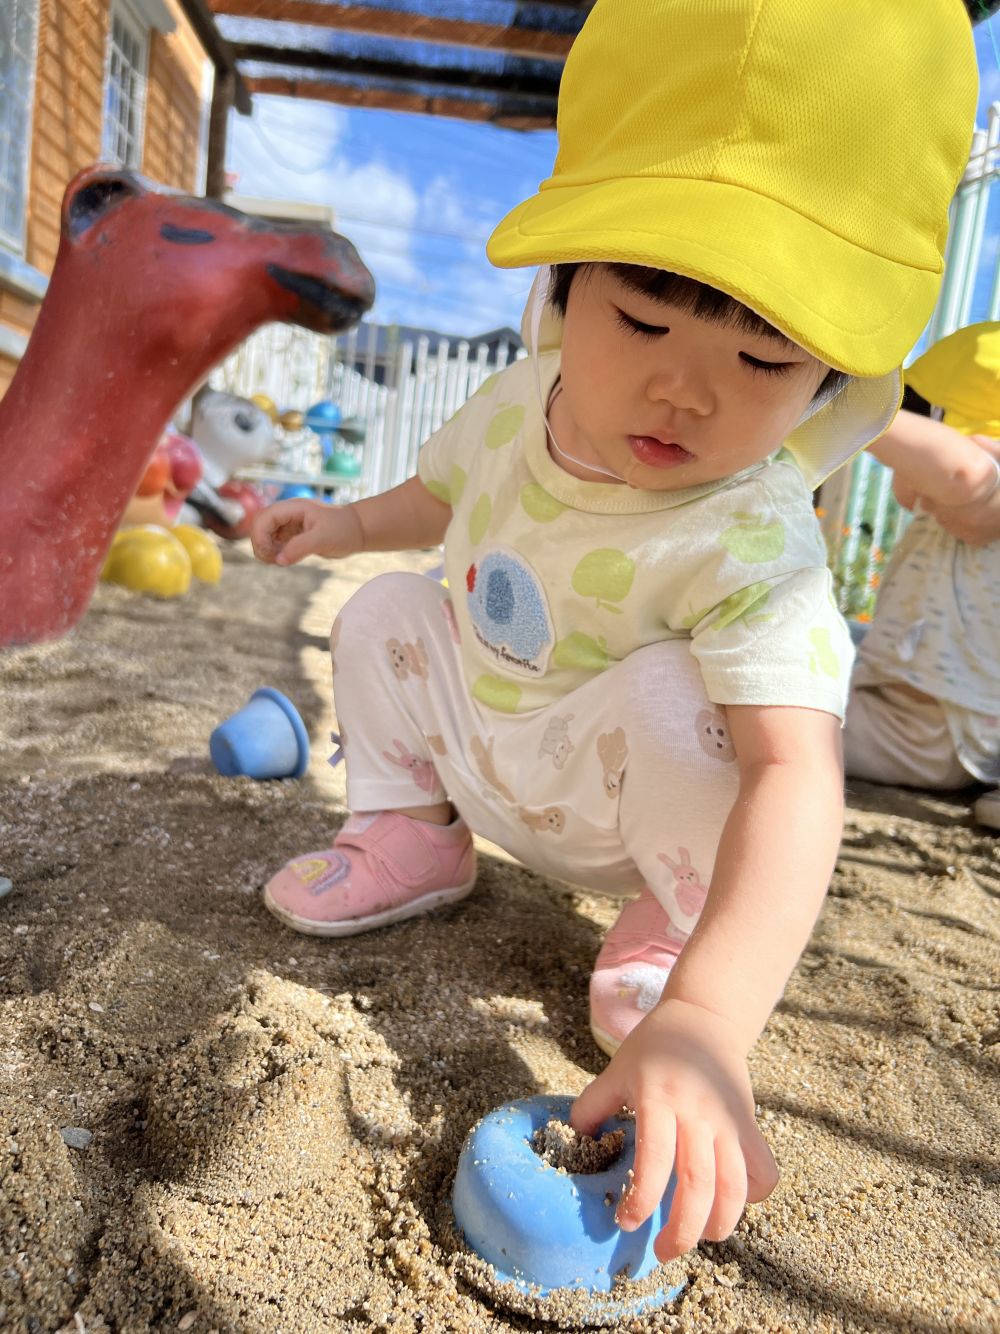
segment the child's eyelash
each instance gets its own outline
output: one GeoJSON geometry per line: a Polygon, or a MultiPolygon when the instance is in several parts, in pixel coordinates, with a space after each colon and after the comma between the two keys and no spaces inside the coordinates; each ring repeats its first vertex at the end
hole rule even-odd
{"type": "Polygon", "coordinates": [[[654,326],[646,324],[634,319],[621,310],[616,310],[616,322],[626,333],[650,338],[662,336],[670,331],[665,326],[654,326]]]}
{"type": "Polygon", "coordinates": [[[767,375],[781,375],[786,374],[793,368],[793,363],[773,363],[760,360],[746,353],[740,353],[740,357],[753,373],[761,372],[767,375]]]}
{"type": "MultiPolygon", "coordinates": [[[[653,339],[669,333],[669,327],[649,325],[637,320],[621,310],[616,310],[616,321],[621,329],[628,334],[653,339]]],[[[794,363],[773,363],[756,358],[747,353],[740,353],[741,358],[754,374],[761,373],[768,375],[784,375],[790,372],[794,363]]]]}

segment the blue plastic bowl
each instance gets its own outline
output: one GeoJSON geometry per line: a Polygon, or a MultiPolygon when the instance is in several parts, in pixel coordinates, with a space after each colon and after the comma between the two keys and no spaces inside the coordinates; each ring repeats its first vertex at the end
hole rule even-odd
{"type": "MultiPolygon", "coordinates": [[[[625,1131],[624,1149],[604,1172],[569,1175],[547,1164],[531,1147],[532,1135],[552,1118],[567,1122],[573,1098],[541,1095],[508,1103],[483,1118],[470,1132],[459,1158],[452,1198],[455,1220],[469,1248],[492,1265],[499,1278],[543,1296],[558,1288],[584,1289],[596,1294],[609,1294],[616,1276],[624,1270],[633,1281],[645,1278],[658,1267],[652,1243],[667,1220],[674,1187],[673,1177],[655,1215],[634,1232],[623,1232],[614,1223],[614,1212],[635,1157],[635,1123],[630,1120],[605,1122],[597,1136],[618,1128],[625,1131]]],[[[600,1316],[624,1317],[660,1307],[676,1298],[684,1285],[659,1290],[644,1298],[600,1302],[600,1316]]]]}
{"type": "Polygon", "coordinates": [[[256,691],[247,704],[213,731],[209,743],[210,755],[217,770],[224,776],[248,776],[255,779],[290,777],[299,778],[305,773],[309,758],[309,739],[304,725],[292,702],[275,688],[263,687],[256,691]]]}

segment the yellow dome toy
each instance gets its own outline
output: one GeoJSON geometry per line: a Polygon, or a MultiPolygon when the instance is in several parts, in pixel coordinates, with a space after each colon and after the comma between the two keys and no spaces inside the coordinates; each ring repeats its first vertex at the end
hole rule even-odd
{"type": "Polygon", "coordinates": [[[192,525],[180,524],[174,526],[170,531],[183,545],[190,559],[193,577],[201,582],[211,584],[219,583],[222,572],[222,557],[218,544],[212,535],[204,529],[192,525]]]}
{"type": "Polygon", "coordinates": [[[164,598],[181,596],[189,590],[192,574],[192,562],[182,542],[166,529],[153,525],[142,526],[120,530],[113,542],[101,574],[102,580],[118,584],[132,590],[164,598]]]}

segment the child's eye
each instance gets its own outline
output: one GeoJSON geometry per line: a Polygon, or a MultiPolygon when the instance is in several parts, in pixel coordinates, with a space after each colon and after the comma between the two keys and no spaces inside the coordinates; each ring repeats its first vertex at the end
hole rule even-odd
{"type": "Polygon", "coordinates": [[[762,360],[744,352],[740,352],[740,357],[751,369],[754,373],[758,371],[770,375],[779,375],[786,374],[791,371],[796,363],[788,362],[770,362],[762,360]]]}
{"type": "Polygon", "coordinates": [[[636,334],[646,337],[658,337],[669,333],[669,327],[649,325],[635,319],[621,310],[616,310],[616,322],[628,334],[636,334]]]}

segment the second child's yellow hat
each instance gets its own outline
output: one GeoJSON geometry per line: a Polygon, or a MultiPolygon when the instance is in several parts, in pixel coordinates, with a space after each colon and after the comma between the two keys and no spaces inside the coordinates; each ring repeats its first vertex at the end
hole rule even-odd
{"type": "Polygon", "coordinates": [[[943,409],[945,423],[966,434],[984,434],[1000,439],[1000,322],[990,321],[966,326],[955,331],[934,345],[905,371],[905,381],[932,405],[943,409]]]}
{"type": "Polygon", "coordinates": [[[970,21],[958,0],[597,0],[566,61],[559,97],[557,158],[551,177],[498,225],[486,249],[498,267],[581,261],[626,262],[667,269],[702,281],[740,300],[823,361],[854,376],[882,376],[899,367],[930,316],[941,279],[949,204],[968,157],[977,99],[977,71],[970,21]]]}

